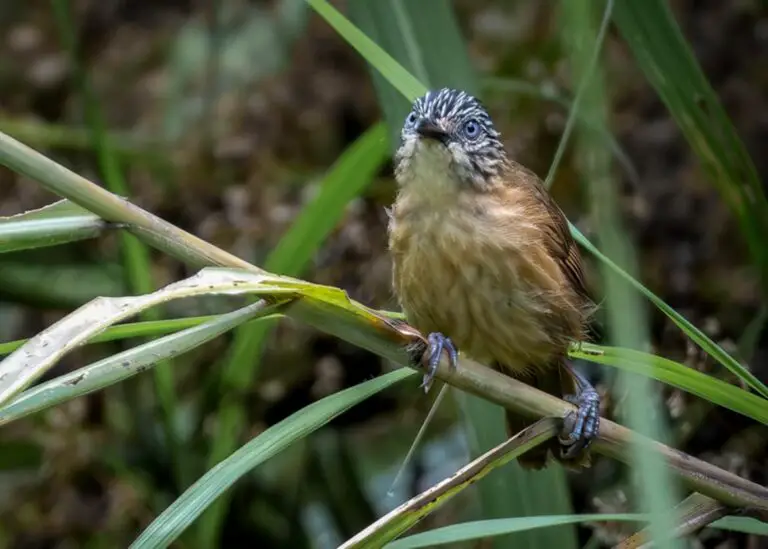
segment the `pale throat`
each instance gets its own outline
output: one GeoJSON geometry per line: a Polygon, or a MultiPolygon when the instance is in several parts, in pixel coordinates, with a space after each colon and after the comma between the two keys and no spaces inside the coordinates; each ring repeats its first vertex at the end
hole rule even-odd
{"type": "Polygon", "coordinates": [[[435,208],[442,206],[449,206],[455,203],[462,188],[462,183],[455,170],[451,152],[442,145],[429,141],[413,140],[404,144],[403,156],[398,171],[398,181],[400,188],[400,198],[412,202],[435,208]]]}

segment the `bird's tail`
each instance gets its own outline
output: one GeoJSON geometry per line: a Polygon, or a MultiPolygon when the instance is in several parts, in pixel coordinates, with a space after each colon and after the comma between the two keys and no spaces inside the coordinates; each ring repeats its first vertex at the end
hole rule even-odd
{"type": "MultiPolygon", "coordinates": [[[[540,470],[544,467],[550,455],[563,465],[570,469],[579,470],[590,465],[589,452],[583,452],[574,459],[568,459],[562,456],[562,446],[556,436],[545,443],[530,450],[518,458],[518,462],[526,469],[540,470]]],[[[560,359],[555,367],[537,371],[533,374],[527,374],[521,381],[559,398],[576,393],[577,389],[576,381],[570,371],[562,364],[560,359]]],[[[536,421],[507,410],[505,416],[507,433],[509,437],[515,435],[536,421]]],[[[509,375],[509,370],[499,367],[499,371],[509,375]]]]}

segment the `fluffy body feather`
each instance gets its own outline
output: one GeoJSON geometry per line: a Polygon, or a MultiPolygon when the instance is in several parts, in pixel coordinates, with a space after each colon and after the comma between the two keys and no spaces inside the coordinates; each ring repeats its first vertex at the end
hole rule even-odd
{"type": "Polygon", "coordinates": [[[550,369],[552,360],[564,354],[570,341],[582,339],[588,307],[575,282],[580,283],[578,250],[570,241],[562,241],[558,224],[563,222],[551,202],[537,188],[541,183],[525,169],[509,164],[504,173],[514,173],[514,185],[502,180],[491,182],[482,193],[449,182],[451,175],[435,173],[429,155],[438,156],[443,152],[438,149],[416,156],[414,166],[401,166],[402,189],[392,210],[390,230],[390,245],[394,266],[393,287],[410,322],[422,332],[441,332],[451,337],[458,347],[480,362],[501,364],[510,374],[519,375],[533,369],[550,369]],[[564,259],[574,265],[571,269],[562,268],[564,259]]]}
{"type": "MultiPolygon", "coordinates": [[[[562,365],[570,341],[583,339],[592,305],[584,287],[579,252],[570,235],[565,217],[534,174],[507,158],[489,119],[481,122],[488,141],[483,145],[479,137],[468,142],[457,133],[467,119],[475,120],[486,111],[477,109],[453,93],[441,102],[434,94],[416,103],[403,131],[403,140],[396,157],[396,175],[400,192],[390,213],[389,244],[393,260],[393,287],[410,324],[424,333],[439,332],[451,338],[461,351],[514,377],[522,378],[557,396],[575,390],[574,381],[562,365]],[[427,139],[408,128],[418,123],[413,119],[428,120],[435,139],[427,139]]],[[[522,464],[540,468],[546,459],[546,449],[521,460],[522,464]]],[[[508,430],[516,432],[527,423],[510,415],[508,430]]]]}

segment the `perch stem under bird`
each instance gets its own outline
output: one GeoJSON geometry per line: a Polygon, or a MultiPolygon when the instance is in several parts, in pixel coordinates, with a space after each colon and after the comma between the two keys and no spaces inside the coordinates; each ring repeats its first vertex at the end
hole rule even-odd
{"type": "MultiPolygon", "coordinates": [[[[568,229],[566,218],[535,174],[509,158],[487,111],[477,99],[462,91],[444,88],[417,98],[405,121],[394,163],[399,193],[389,213],[389,245],[393,263],[393,286],[409,324],[427,335],[427,348],[418,349],[414,357],[426,356],[428,371],[423,384],[428,387],[443,351],[455,367],[459,350],[505,374],[576,404],[577,410],[558,440],[518,458],[523,467],[542,468],[550,453],[564,464],[576,468],[589,465],[588,447],[599,431],[599,397],[592,385],[567,362],[567,348],[572,341],[584,341],[594,305],[585,287],[580,255],[568,229]]],[[[507,429],[510,436],[526,427],[531,421],[507,411],[507,429]]]]}

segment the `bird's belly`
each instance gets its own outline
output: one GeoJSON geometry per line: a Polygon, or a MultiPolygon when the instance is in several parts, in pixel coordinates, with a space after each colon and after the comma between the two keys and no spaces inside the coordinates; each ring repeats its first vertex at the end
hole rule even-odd
{"type": "Polygon", "coordinates": [[[546,367],[554,353],[561,351],[554,342],[547,328],[547,317],[552,314],[521,277],[521,268],[525,259],[516,251],[487,247],[469,238],[466,246],[462,246],[457,239],[446,240],[444,229],[441,238],[400,243],[400,253],[394,255],[394,286],[409,322],[423,333],[440,332],[452,339],[460,351],[481,362],[502,364],[511,373],[521,373],[532,368],[546,367]]]}

